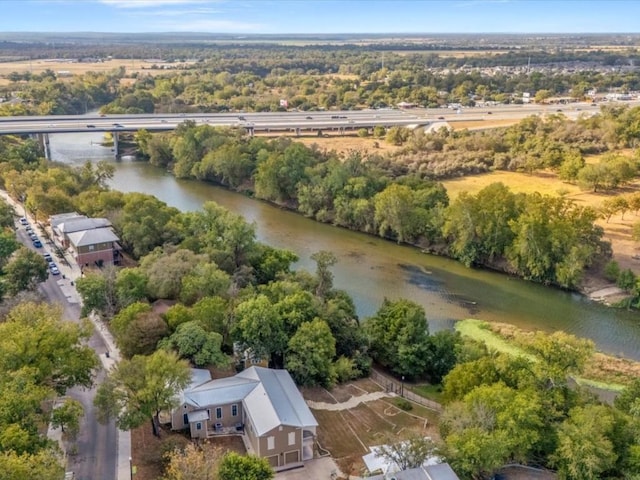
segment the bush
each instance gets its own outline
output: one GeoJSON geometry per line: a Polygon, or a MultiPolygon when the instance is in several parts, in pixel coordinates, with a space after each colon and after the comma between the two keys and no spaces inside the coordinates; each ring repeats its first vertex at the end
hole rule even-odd
{"type": "Polygon", "coordinates": [[[620,268],[618,262],[611,260],[605,267],[604,272],[605,279],[616,282],[620,274],[620,268]]]}
{"type": "Polygon", "coordinates": [[[617,286],[622,289],[627,291],[631,291],[635,284],[636,278],[634,273],[629,269],[620,272],[618,276],[616,282],[617,286]]]}
{"type": "Polygon", "coordinates": [[[411,411],[413,407],[412,406],[411,402],[403,398],[396,400],[396,404],[401,410],[406,411],[411,411]]]}
{"type": "Polygon", "coordinates": [[[333,366],[337,379],[338,383],[343,383],[349,381],[358,377],[359,372],[355,366],[354,360],[342,356],[336,360],[333,366]]]}

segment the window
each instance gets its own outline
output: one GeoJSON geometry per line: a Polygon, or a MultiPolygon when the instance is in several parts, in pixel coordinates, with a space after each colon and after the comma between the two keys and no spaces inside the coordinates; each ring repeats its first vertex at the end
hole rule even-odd
{"type": "Polygon", "coordinates": [[[202,430],[202,424],[203,423],[200,422],[196,423],[196,430],[202,430]]]}
{"type": "Polygon", "coordinates": [[[216,419],[222,419],[222,407],[216,407],[216,419]]]}
{"type": "Polygon", "coordinates": [[[288,445],[290,446],[295,445],[295,431],[293,432],[289,432],[288,435],[288,445]]]}
{"type": "Polygon", "coordinates": [[[95,250],[95,245],[89,245],[88,248],[89,251],[91,251],[95,250]]]}
{"type": "Polygon", "coordinates": [[[272,450],[275,449],[275,438],[274,436],[271,436],[267,437],[267,448],[268,450],[272,450]]]}
{"type": "Polygon", "coordinates": [[[189,414],[185,413],[183,415],[183,423],[185,426],[188,425],[189,421],[188,423],[188,415],[189,414]]]}
{"type": "Polygon", "coordinates": [[[231,412],[234,417],[238,415],[238,406],[235,404],[234,403],[231,407],[231,412]]]}

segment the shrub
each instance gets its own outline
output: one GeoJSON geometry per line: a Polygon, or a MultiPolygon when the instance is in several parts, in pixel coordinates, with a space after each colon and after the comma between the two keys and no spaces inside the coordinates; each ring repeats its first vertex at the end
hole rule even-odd
{"type": "Polygon", "coordinates": [[[412,406],[411,402],[403,398],[401,398],[397,400],[396,404],[401,410],[406,411],[411,411],[413,407],[412,406]]]}

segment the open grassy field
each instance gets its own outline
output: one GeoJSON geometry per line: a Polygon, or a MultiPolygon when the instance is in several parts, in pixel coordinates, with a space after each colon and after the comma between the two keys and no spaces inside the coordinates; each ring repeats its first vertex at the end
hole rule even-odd
{"type": "MultiPolygon", "coordinates": [[[[42,60],[28,60],[13,62],[0,62],[0,77],[3,77],[13,72],[24,72],[41,73],[48,69],[55,72],[66,71],[73,75],[82,74],[90,71],[95,72],[105,72],[124,67],[127,73],[141,73],[153,75],[157,74],[166,73],[167,70],[157,69],[152,70],[150,67],[154,64],[143,59],[113,59],[102,62],[69,62],[65,61],[41,59],[42,60]]],[[[179,71],[184,64],[177,64],[160,64],[172,69],[169,71],[179,71]]]]}

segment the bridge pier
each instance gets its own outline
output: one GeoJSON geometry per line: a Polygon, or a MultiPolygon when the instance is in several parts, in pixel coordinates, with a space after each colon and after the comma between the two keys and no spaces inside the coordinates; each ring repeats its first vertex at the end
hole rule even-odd
{"type": "Polygon", "coordinates": [[[114,131],[112,132],[113,144],[113,148],[114,154],[116,159],[119,159],[120,155],[119,148],[119,136],[118,132],[114,131]]]}
{"type": "Polygon", "coordinates": [[[301,131],[300,127],[296,127],[295,132],[297,137],[301,136],[300,135],[300,131],[301,131]]]}
{"type": "Polygon", "coordinates": [[[253,127],[249,127],[248,129],[247,127],[247,132],[251,138],[252,137],[253,137],[255,133],[253,127]]]}
{"type": "Polygon", "coordinates": [[[51,160],[50,143],[49,137],[48,133],[38,133],[36,137],[43,151],[46,160],[51,160]]]}

